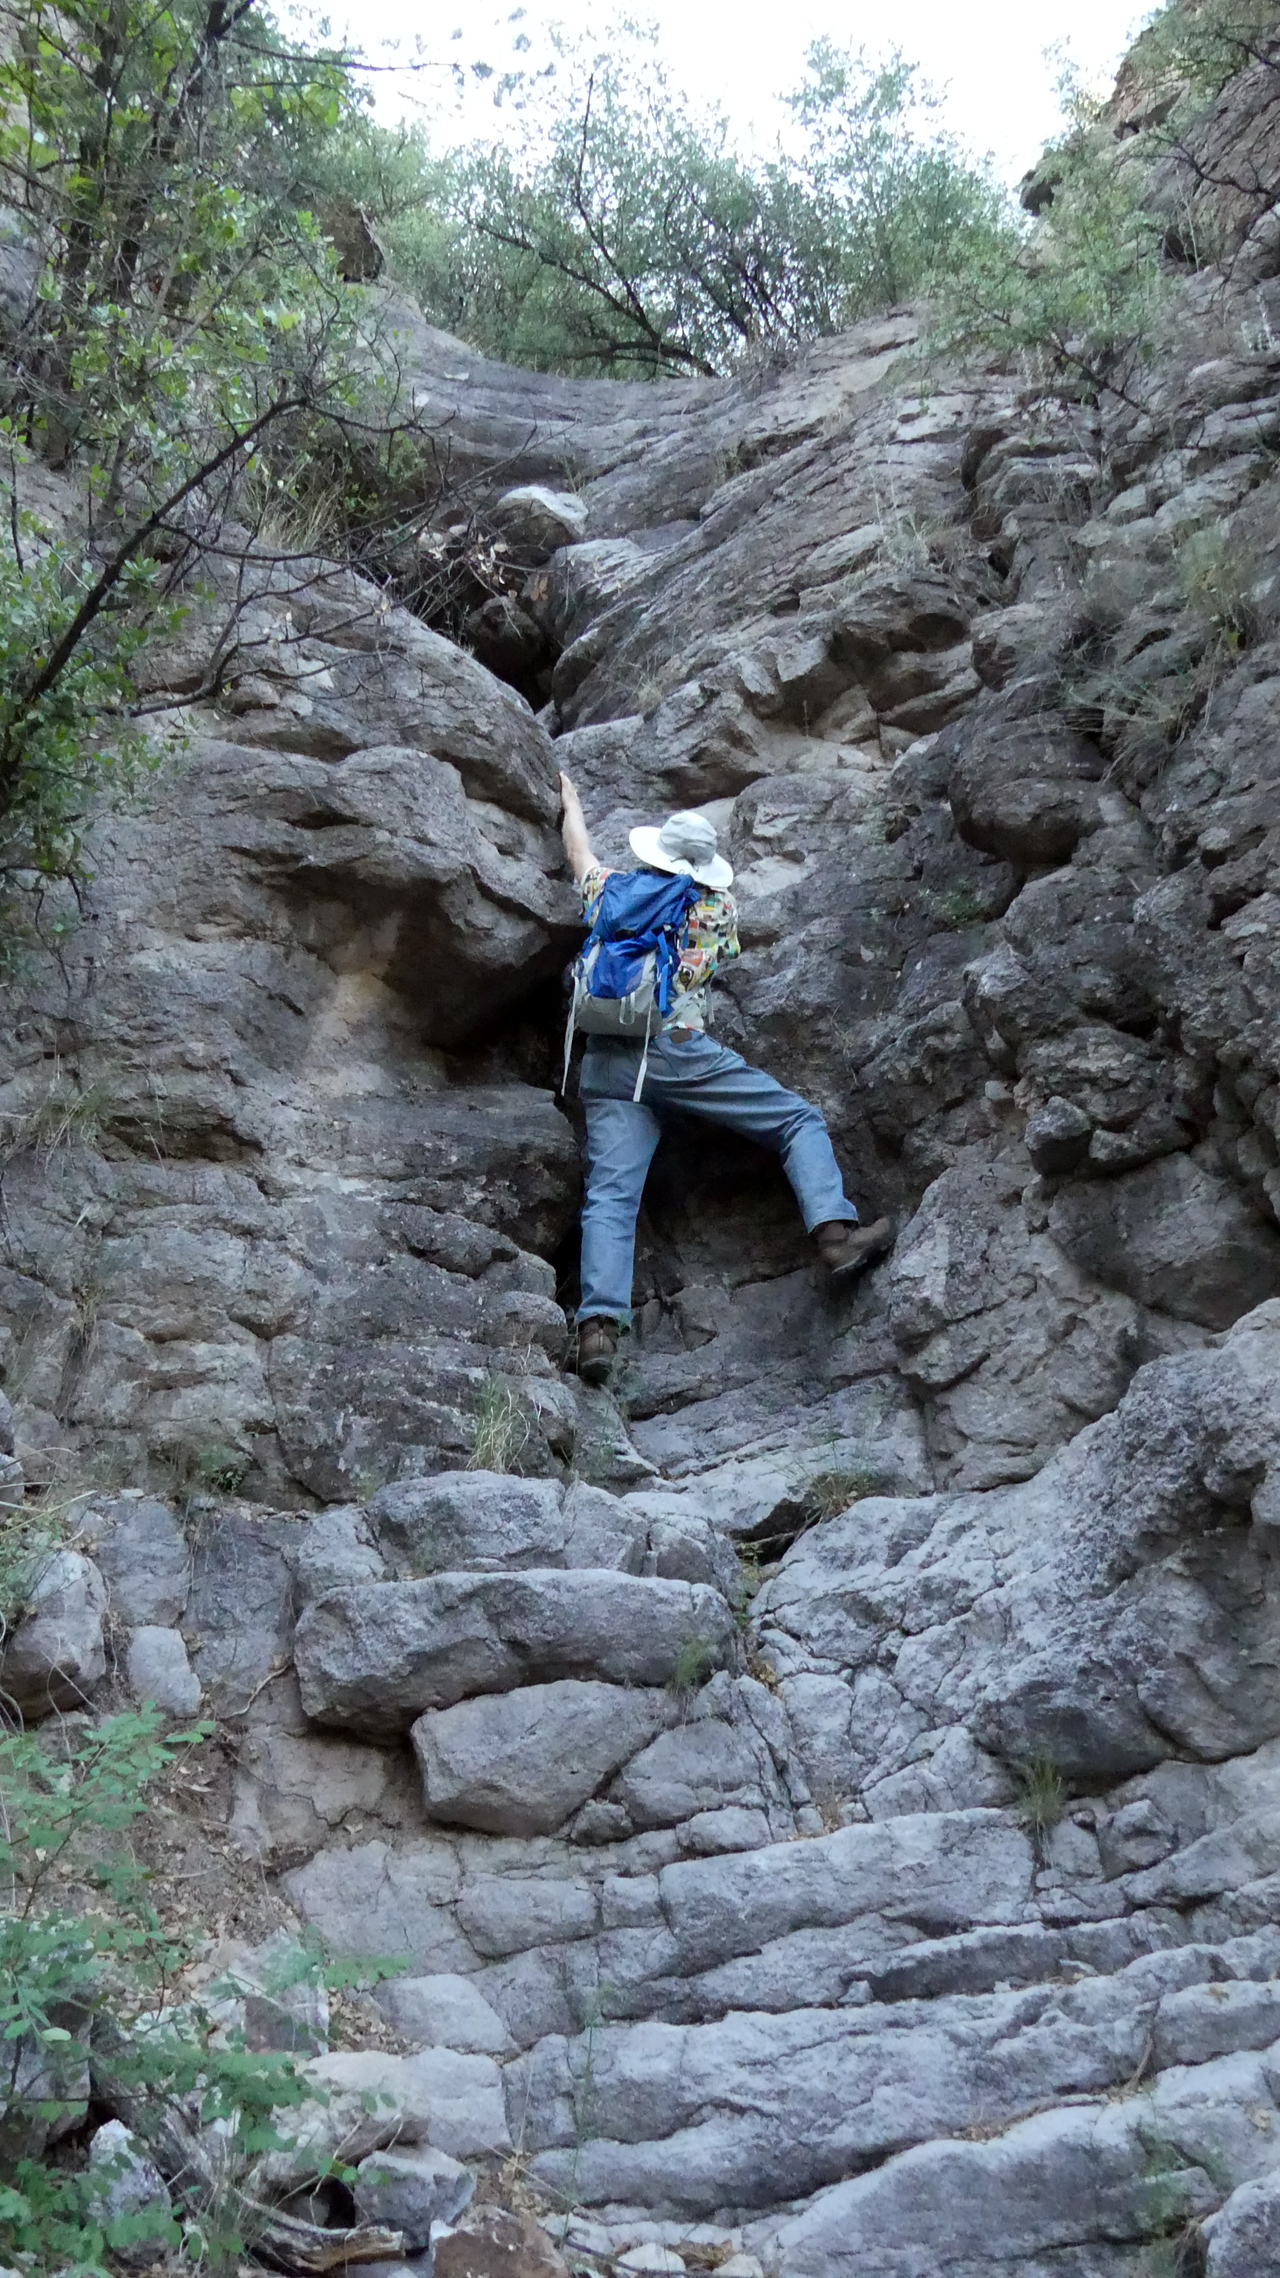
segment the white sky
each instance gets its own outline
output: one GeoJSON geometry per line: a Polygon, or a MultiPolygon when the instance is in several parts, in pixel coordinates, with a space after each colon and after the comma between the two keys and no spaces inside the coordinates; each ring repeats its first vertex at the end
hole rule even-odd
{"type": "MultiPolygon", "coordinates": [[[[523,28],[491,0],[436,0],[427,12],[417,0],[333,0],[329,17],[333,37],[347,40],[372,60],[481,56],[500,68],[519,28],[533,35],[550,22],[599,37],[620,12],[658,24],[662,51],[674,80],[694,102],[722,106],[741,138],[771,145],[781,119],[777,98],[801,78],[805,45],[821,34],[877,55],[897,46],[945,99],[944,121],[974,153],[991,153],[1002,175],[1016,181],[1060,127],[1056,83],[1065,53],[1087,85],[1105,85],[1146,10],[1127,0],[891,0],[789,0],[632,0],[629,8],[583,0],[526,0],[523,28]]],[[[387,122],[401,115],[426,115],[438,145],[472,132],[500,138],[506,117],[477,89],[460,120],[446,97],[446,74],[420,69],[377,76],[378,113],[387,122]]]]}

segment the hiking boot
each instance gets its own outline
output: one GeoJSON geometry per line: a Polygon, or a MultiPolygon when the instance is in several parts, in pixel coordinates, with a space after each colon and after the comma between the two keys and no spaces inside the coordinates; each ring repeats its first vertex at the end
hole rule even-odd
{"type": "Polygon", "coordinates": [[[598,1387],[608,1381],[616,1357],[620,1331],[618,1322],[608,1318],[592,1317],[581,1323],[578,1333],[576,1367],[579,1377],[588,1384],[598,1387]]]}
{"type": "Polygon", "coordinates": [[[822,1262],[827,1268],[832,1283],[841,1284],[849,1281],[892,1248],[895,1232],[892,1220],[882,1217],[868,1225],[845,1221],[827,1222],[814,1230],[814,1239],[822,1262]]]}

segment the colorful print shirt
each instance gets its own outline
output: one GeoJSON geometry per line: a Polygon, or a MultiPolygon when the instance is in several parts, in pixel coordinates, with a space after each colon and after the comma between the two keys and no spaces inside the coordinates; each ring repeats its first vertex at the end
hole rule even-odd
{"type": "MultiPolygon", "coordinates": [[[[730,893],[707,890],[690,908],[679,939],[680,959],[675,985],[677,993],[685,1000],[668,1024],[702,1027],[706,1025],[706,990],[720,964],[740,955],[737,907],[730,893]]],[[[599,863],[587,870],[580,884],[586,923],[593,924],[597,906],[610,870],[599,863]]]]}

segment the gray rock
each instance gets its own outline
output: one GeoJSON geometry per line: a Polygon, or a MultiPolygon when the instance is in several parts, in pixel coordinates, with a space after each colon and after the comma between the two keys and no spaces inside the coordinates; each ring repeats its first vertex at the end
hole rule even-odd
{"type": "Polygon", "coordinates": [[[671,1694],[569,1679],[469,1701],[419,1717],[411,1734],[421,1773],[428,1817],[510,1836],[551,1833],[677,1713],[671,1694]]]}
{"type": "Polygon", "coordinates": [[[1280,1238],[1273,1226],[1261,1222],[1232,1189],[1188,1157],[1177,1154],[1111,1181],[1059,1195],[1050,1209],[1050,1228],[1063,1249],[1083,1268],[1141,1302],[1212,1329],[1223,1329],[1280,1290],[1280,1238]]]}
{"type": "Polygon", "coordinates": [[[307,1608],[297,1626],[295,1657],[304,1710],[314,1719],[380,1737],[404,1730],[424,1709],[449,1707],[471,1696],[571,1676],[640,1687],[665,1684],[693,1654],[714,1666],[730,1656],[734,1639],[733,1619],[723,1598],[704,1586],[643,1580],[615,1572],[534,1570],[511,1573],[435,1576],[415,1582],[347,1587],[307,1608]]]}
{"type": "Polygon", "coordinates": [[[1077,1168],[1087,1155],[1093,1126],[1086,1111],[1074,1102],[1054,1094],[1028,1120],[1024,1135],[1027,1150],[1036,1171],[1051,1175],[1067,1173],[1077,1168]]]}
{"type": "Polygon", "coordinates": [[[1201,2228],[1208,2245],[1207,2278],[1268,2278],[1280,2265],[1280,2177],[1266,2176],[1241,2184],[1218,2211],[1208,2217],[1201,2228]]]}
{"type": "Polygon", "coordinates": [[[1138,1323],[1132,1302],[1090,1280],[1045,1230],[1020,1158],[968,1156],[937,1178],[900,1236],[888,1269],[890,1325],[900,1347],[902,1375],[927,1405],[928,1431],[940,1486],[988,1488],[1033,1475],[1079,1430],[1081,1421],[1114,1408],[1132,1373],[1139,1350],[1138,1323]]]}
{"type": "Polygon", "coordinates": [[[294,1594],[293,1562],[308,1533],[305,1519],[290,1515],[258,1514],[218,1505],[203,1510],[193,1557],[193,1577],[186,1624],[193,1667],[207,1697],[221,1716],[238,1716],[255,1700],[270,1708],[268,1688],[273,1673],[284,1674],[291,1658],[294,1594]]]}
{"type": "Polygon", "coordinates": [[[873,1914],[909,1920],[916,1930],[940,1935],[980,1921],[1016,1921],[1031,1854],[1026,1836],[1003,1814],[975,1811],[915,1817],[850,1827],[807,1842],[777,1844],[744,1856],[678,1863],[665,1868],[660,1877],[663,1912],[686,1971],[713,1966],[732,1954],[758,1952],[767,1942],[801,1926],[834,1926],[873,1914]]]}
{"type": "Polygon", "coordinates": [[[191,1547],[171,1507],[153,1498],[124,1495],[95,1512],[89,1520],[95,1560],[108,1587],[112,1614],[131,1627],[172,1627],[181,1622],[186,1611],[191,1579],[191,1547]]]}
{"type": "MultiPolygon", "coordinates": [[[[752,1730],[707,1716],[661,1734],[639,1753],[630,1752],[631,1758],[615,1785],[614,1797],[626,1810],[636,1829],[669,1826],[730,1807],[758,1810],[778,1792],[767,1749],[752,1730]]],[[[729,1843],[725,1849],[741,1848],[739,1843],[729,1843]]]]}
{"type": "Polygon", "coordinates": [[[498,1957],[540,1947],[552,1949],[590,1936],[599,1926],[599,1905],[595,1892],[578,1878],[560,1875],[528,1876],[513,1874],[480,1877],[466,1886],[457,1905],[458,1920],[479,1954],[498,1957]]]}
{"type": "Polygon", "coordinates": [[[401,2035],[422,2045],[442,2045],[456,2050],[502,2056],[512,2053],[512,2041],[503,2021],[471,1980],[450,1973],[389,1979],[375,1993],[379,2008],[401,2035]]]}
{"type": "Polygon", "coordinates": [[[1016,1765],[1046,1754],[1067,1774],[1089,1780],[1122,1777],[1182,1750],[1208,1760],[1259,1746],[1273,1732],[1270,1687],[1259,1684],[1249,1630],[1255,1617],[1265,1628],[1274,1572],[1252,1529],[1221,1520],[1225,1511],[1243,1512],[1276,1465],[1275,1376],[1280,1307],[1269,1301],[1213,1349],[1155,1362],[1139,1372],[1115,1415],[1086,1430],[1032,1482],[989,1495],[906,1502],[871,1499],[802,1537],[755,1603],[761,1632],[790,1668],[853,1671],[845,1776],[864,1786],[899,1769],[953,1716],[980,1748],[1016,1765]],[[1238,1610],[1224,1620],[1218,1595],[1227,1570],[1238,1576],[1238,1610]],[[1177,1575],[1165,1561],[1178,1544],[1177,1575]]]}
{"type": "Polygon", "coordinates": [[[530,483],[506,491],[494,502],[493,515],[520,550],[538,561],[560,547],[577,545],[585,536],[588,521],[588,507],[577,494],[530,483]]]}
{"type": "Polygon", "coordinates": [[[453,1845],[437,1835],[425,1840],[419,1835],[393,1844],[385,1836],[355,1844],[340,1843],[320,1850],[302,1866],[288,1870],[282,1879],[287,1896],[332,1952],[345,1956],[366,1956],[371,1952],[407,1958],[422,1974],[468,1974],[477,1968],[477,1955],[455,1920],[454,1909],[462,1887],[462,1874],[453,1845]]]}
{"type": "Polygon", "coordinates": [[[90,2142],[88,2157],[89,2190],[93,2213],[106,2230],[112,2254],[128,2267],[143,2268],[160,2259],[165,2248],[177,2242],[177,2233],[168,2186],[138,2139],[120,2120],[113,2119],[96,2128],[90,2142]]]}
{"type": "Polygon", "coordinates": [[[185,1643],[178,1630],[146,1625],[133,1631],[126,1657],[126,1674],[131,1691],[140,1702],[150,1702],[176,1717],[189,1717],[198,1713],[202,1695],[199,1681],[190,1666],[185,1643]]]}
{"type": "Polygon", "coordinates": [[[641,1511],[636,1506],[634,1497],[620,1498],[580,1479],[571,1484],[564,1503],[564,1517],[569,1530],[564,1546],[564,1564],[569,1567],[611,1568],[630,1573],[657,1571],[665,1578],[707,1582],[719,1587],[721,1583],[707,1561],[699,1572],[677,1572],[674,1566],[652,1566],[648,1553],[648,1538],[641,1511]]]}
{"type": "Polygon", "coordinates": [[[355,1507],[340,1507],[317,1514],[299,1543],[293,1563],[299,1607],[346,1583],[382,1580],[387,1576],[386,1561],[373,1541],[365,1514],[355,1507]]]}
{"type": "Polygon", "coordinates": [[[564,1495],[556,1482],[475,1471],[443,1473],[429,1480],[407,1482],[379,1490],[368,1505],[368,1524],[396,1576],[406,1579],[464,1571],[497,1572],[554,1566],[567,1534],[560,1514],[564,1495]]]}
{"type": "Polygon", "coordinates": [[[94,1563],[76,1551],[54,1550],[40,1560],[27,1591],[22,1619],[0,1653],[0,1691],[27,1719],[36,1720],[54,1711],[82,1708],[106,1670],[103,1624],[107,1603],[107,1589],[94,1563]]]}
{"type": "MultiPolygon", "coordinates": [[[[857,2273],[857,2278],[900,2278],[945,2256],[955,2269],[991,2270],[993,2241],[1004,2264],[1028,2266],[1125,2235],[1142,2237],[1153,2168],[1134,2115],[1119,2106],[1097,2110],[1052,2111],[1019,2124],[988,2142],[942,2142],[907,2151],[870,2175],[833,2187],[776,2229],[772,2249],[798,2278],[857,2273]]],[[[1202,2169],[1175,2159],[1160,2177],[1169,2220],[1193,2218],[1212,2206],[1213,2188],[1202,2169]]]]}
{"type": "Polygon", "coordinates": [[[427,2143],[407,2149],[385,2149],[373,2152],[359,2163],[352,2188],[358,2221],[402,2231],[407,2252],[419,2251],[430,2243],[432,2223],[452,2223],[469,2203],[475,2191],[475,2177],[464,2165],[427,2143]]]}
{"type": "Polygon", "coordinates": [[[277,2113],[275,2124],[284,2144],[262,2156],[257,2172],[260,2182],[279,2195],[300,2188],[336,2158],[357,2167],[368,2154],[391,2146],[428,2144],[458,2160],[509,2148],[498,2068],[490,2057],[430,2047],[409,2058],[372,2051],[345,2051],[310,2059],[300,2067],[302,2077],[323,2091],[325,2102],[311,2098],[277,2113]]]}

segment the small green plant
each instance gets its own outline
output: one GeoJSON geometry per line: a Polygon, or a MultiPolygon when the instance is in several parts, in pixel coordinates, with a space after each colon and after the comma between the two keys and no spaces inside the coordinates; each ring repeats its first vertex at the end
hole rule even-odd
{"type": "Polygon", "coordinates": [[[687,1702],[708,1680],[717,1666],[716,1650],[710,1641],[700,1636],[691,1636],[681,1647],[667,1681],[667,1689],[682,1702],[687,1702]]]}
{"type": "Polygon", "coordinates": [[[191,1477],[199,1489],[208,1492],[235,1494],[239,1489],[250,1467],[252,1459],[247,1452],[227,1442],[215,1441],[201,1446],[192,1454],[191,1477]]]}
{"type": "Polygon", "coordinates": [[[526,1399],[516,1388],[491,1372],[485,1379],[478,1397],[470,1447],[464,1468],[503,1473],[518,1473],[536,1438],[536,1420],[526,1399]]]}
{"type": "Polygon", "coordinates": [[[1234,2181],[1211,2155],[1190,2159],[1168,2136],[1155,2113],[1139,2121],[1138,2134],[1143,2150],[1140,2190],[1141,2225],[1147,2241],[1139,2263],[1140,2278],[1201,2278],[1204,2266],[1204,2243],[1194,2211],[1196,2183],[1206,2169],[1225,2197],[1234,2181]]]}
{"type": "Polygon", "coordinates": [[[744,1634],[750,1625],[754,1600],[761,1586],[762,1579],[760,1545],[746,1540],[736,1545],[739,1570],[733,1604],[735,1624],[740,1634],[744,1634]]]}
{"type": "Polygon", "coordinates": [[[45,1514],[0,1513],[0,1647],[22,1617],[41,1572],[57,1545],[57,1530],[45,1514]]]}
{"type": "Polygon", "coordinates": [[[986,915],[980,896],[969,881],[962,879],[939,894],[926,894],[921,897],[927,912],[948,929],[959,931],[983,921],[986,915]]]}
{"type": "Polygon", "coordinates": [[[1179,584],[1189,613],[1208,627],[1231,652],[1250,644],[1260,633],[1263,599],[1260,588],[1265,569],[1253,549],[1238,543],[1218,521],[1190,533],[1177,548],[1176,565],[1179,584]]]}
{"type": "Polygon", "coordinates": [[[1173,289],[1160,253],[1166,224],[1143,207],[1140,188],[1118,162],[1112,139],[1097,134],[1087,106],[1075,102],[1076,128],[1048,159],[1054,170],[1052,200],[1036,233],[1003,216],[973,239],[970,257],[944,277],[929,351],[948,355],[977,347],[1003,355],[1067,400],[1093,400],[1107,391],[1125,397],[1138,368],[1150,359],[1157,325],[1173,289]]]}
{"type": "Polygon", "coordinates": [[[839,1515],[857,1501],[876,1492],[880,1483],[876,1472],[867,1465],[855,1465],[822,1472],[812,1478],[804,1491],[803,1502],[808,1523],[821,1523],[839,1515]]]}
{"type": "Polygon", "coordinates": [[[1016,1801],[1015,1808],[1020,1822],[1028,1834],[1038,1863],[1044,1864],[1053,1831],[1065,1816],[1068,1800],[1067,1789],[1051,1756],[1041,1752],[1015,1770],[1016,1801]]]}
{"type": "Polygon", "coordinates": [[[32,1155],[43,1167],[63,1148],[94,1148],[110,1095],[106,1085],[96,1081],[80,1088],[56,1063],[47,1087],[31,1107],[0,1117],[3,1136],[0,1140],[0,1160],[7,1161],[23,1153],[32,1155]]]}

